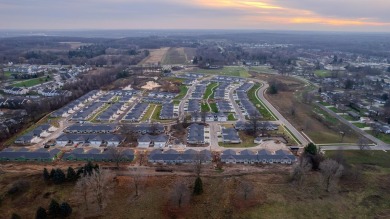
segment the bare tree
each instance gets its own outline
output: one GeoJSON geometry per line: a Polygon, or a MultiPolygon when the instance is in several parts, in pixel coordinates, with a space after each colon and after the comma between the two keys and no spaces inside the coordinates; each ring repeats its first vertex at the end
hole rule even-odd
{"type": "Polygon", "coordinates": [[[258,112],[256,113],[255,114],[255,115],[250,116],[249,120],[251,127],[253,130],[252,135],[255,137],[257,137],[257,133],[259,126],[260,122],[262,118],[261,114],[258,112]]]}
{"type": "Polygon", "coordinates": [[[133,181],[134,188],[136,193],[135,196],[137,196],[139,195],[139,191],[144,175],[143,171],[144,169],[133,167],[135,168],[130,168],[130,173],[132,177],[133,181]]]}
{"type": "Polygon", "coordinates": [[[187,185],[183,181],[179,181],[173,186],[172,191],[172,202],[180,208],[189,200],[190,193],[187,185]]]}
{"type": "Polygon", "coordinates": [[[130,124],[123,124],[120,128],[120,133],[126,137],[126,141],[129,142],[133,142],[137,140],[138,136],[139,135],[135,132],[134,125],[130,124]]]}
{"type": "Polygon", "coordinates": [[[362,136],[362,137],[359,138],[357,142],[357,143],[359,146],[360,150],[368,150],[370,149],[369,144],[370,143],[368,139],[362,136]]]}
{"type": "Polygon", "coordinates": [[[252,183],[248,181],[240,181],[238,189],[238,193],[242,196],[245,201],[249,199],[251,195],[253,195],[254,187],[252,183]]]}
{"type": "Polygon", "coordinates": [[[321,180],[327,192],[329,192],[334,189],[337,185],[338,181],[342,175],[343,173],[344,167],[336,161],[331,159],[326,159],[326,160],[320,163],[321,180]]]}
{"type": "Polygon", "coordinates": [[[89,197],[91,192],[88,186],[88,175],[87,175],[83,177],[80,177],[75,186],[75,191],[76,197],[79,196],[81,196],[82,200],[81,204],[85,204],[86,210],[88,210],[88,197],[89,197]]]}
{"type": "Polygon", "coordinates": [[[105,202],[106,201],[109,194],[110,194],[111,188],[113,185],[113,180],[114,176],[112,172],[108,170],[104,170],[100,168],[97,170],[93,171],[91,175],[87,176],[86,177],[86,181],[89,189],[90,189],[93,196],[95,198],[98,205],[100,211],[103,210],[105,202]]]}
{"type": "Polygon", "coordinates": [[[116,168],[119,169],[119,165],[121,161],[125,158],[124,150],[122,148],[114,147],[110,147],[107,149],[110,157],[116,164],[116,168]]]}
{"type": "Polygon", "coordinates": [[[292,181],[296,183],[300,187],[306,178],[308,172],[312,169],[312,165],[309,159],[305,157],[301,157],[299,160],[299,162],[297,162],[293,168],[293,170],[291,176],[292,181]]]}
{"type": "Polygon", "coordinates": [[[193,165],[194,163],[194,171],[197,177],[200,177],[200,175],[202,171],[203,165],[206,161],[206,154],[204,153],[198,152],[195,157],[194,161],[193,165]]]}

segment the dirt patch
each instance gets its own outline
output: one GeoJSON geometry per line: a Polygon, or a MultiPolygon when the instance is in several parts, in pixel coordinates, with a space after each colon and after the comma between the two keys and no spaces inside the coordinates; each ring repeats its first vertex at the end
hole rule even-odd
{"type": "Polygon", "coordinates": [[[161,87],[161,85],[153,81],[149,81],[145,83],[147,84],[143,86],[140,88],[148,90],[152,90],[156,88],[161,87]]]}

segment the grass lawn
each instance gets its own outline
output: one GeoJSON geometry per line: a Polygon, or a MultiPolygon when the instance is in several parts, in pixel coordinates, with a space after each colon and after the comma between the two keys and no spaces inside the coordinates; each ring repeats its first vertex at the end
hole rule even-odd
{"type": "Polygon", "coordinates": [[[320,77],[329,77],[331,75],[330,71],[326,70],[317,70],[313,73],[317,76],[320,77]]]}
{"type": "Polygon", "coordinates": [[[87,120],[91,122],[96,122],[96,118],[102,113],[106,110],[112,105],[109,104],[104,104],[104,106],[96,113],[87,120]]]}
{"type": "Polygon", "coordinates": [[[142,121],[146,121],[151,117],[154,110],[156,106],[157,105],[151,104],[148,109],[147,112],[146,112],[141,120],[142,121]]]}
{"type": "Polygon", "coordinates": [[[340,116],[349,121],[356,121],[356,119],[355,119],[349,115],[342,115],[340,116]]]}
{"type": "Polygon", "coordinates": [[[223,143],[219,143],[220,146],[228,148],[244,148],[253,147],[257,145],[254,142],[255,137],[251,136],[252,135],[248,135],[243,131],[239,131],[238,133],[240,138],[242,142],[241,144],[233,144],[223,143]]]}
{"type": "Polygon", "coordinates": [[[365,123],[354,123],[352,124],[359,128],[363,128],[368,127],[365,123]]]}
{"type": "Polygon", "coordinates": [[[341,152],[348,163],[357,165],[358,164],[375,165],[386,168],[390,168],[390,154],[389,152],[379,151],[344,151],[340,152],[336,151],[326,151],[326,156],[328,157],[332,157],[341,152]]]}
{"type": "Polygon", "coordinates": [[[207,103],[202,103],[201,106],[201,112],[209,112],[210,110],[210,109],[207,103]]]}
{"type": "Polygon", "coordinates": [[[372,130],[367,130],[366,132],[370,134],[384,142],[390,144],[390,134],[379,133],[379,135],[377,136],[374,135],[372,130]]]}
{"type": "Polygon", "coordinates": [[[8,71],[5,71],[4,74],[7,79],[11,78],[12,73],[8,71]]]}
{"type": "Polygon", "coordinates": [[[209,98],[210,95],[211,100],[214,96],[214,92],[213,91],[218,85],[218,83],[214,82],[212,83],[210,83],[207,87],[205,92],[203,96],[203,99],[205,99],[209,98]]]}
{"type": "Polygon", "coordinates": [[[153,115],[151,117],[152,120],[155,121],[160,121],[160,118],[159,118],[162,107],[162,105],[156,105],[155,108],[153,115]]]}
{"type": "Polygon", "coordinates": [[[212,112],[217,113],[218,113],[218,109],[216,103],[210,103],[210,107],[212,112]]]}
{"type": "Polygon", "coordinates": [[[172,104],[173,103],[175,105],[179,105],[181,101],[179,100],[173,100],[172,104]]]}
{"type": "Polygon", "coordinates": [[[256,91],[260,88],[260,84],[255,84],[248,92],[247,94],[250,101],[258,108],[260,113],[263,115],[264,119],[273,121],[274,120],[275,120],[272,114],[269,112],[264,104],[256,98],[257,96],[256,91]]]}
{"type": "Polygon", "coordinates": [[[242,77],[246,78],[251,76],[250,75],[247,70],[243,67],[233,66],[226,66],[221,69],[199,69],[194,72],[198,73],[213,74],[219,75],[232,76],[242,77]]]}
{"type": "Polygon", "coordinates": [[[330,106],[332,105],[326,102],[320,101],[319,103],[324,106],[330,106]]]}
{"type": "Polygon", "coordinates": [[[277,71],[268,66],[251,66],[250,68],[249,66],[249,71],[252,71],[258,73],[272,74],[276,74],[277,72],[277,71]]]}
{"type": "Polygon", "coordinates": [[[231,112],[229,115],[228,113],[228,121],[236,121],[237,120],[231,112]]]}
{"type": "Polygon", "coordinates": [[[332,106],[333,107],[329,107],[327,108],[333,111],[333,112],[338,113],[338,112],[337,108],[336,108],[332,106]]]}
{"type": "Polygon", "coordinates": [[[14,84],[11,86],[18,87],[30,87],[41,84],[47,82],[51,80],[50,78],[42,77],[38,78],[36,78],[22,81],[14,84]]]}
{"type": "Polygon", "coordinates": [[[175,97],[176,100],[180,100],[184,98],[188,91],[188,87],[186,85],[182,85],[180,86],[180,90],[179,94],[175,97]]]}

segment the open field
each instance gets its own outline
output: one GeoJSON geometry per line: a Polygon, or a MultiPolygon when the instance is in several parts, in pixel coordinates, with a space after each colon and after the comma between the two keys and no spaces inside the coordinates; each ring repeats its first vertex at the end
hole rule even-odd
{"type": "Polygon", "coordinates": [[[169,47],[165,47],[165,48],[156,49],[152,50],[149,50],[150,52],[149,56],[147,57],[138,64],[141,65],[147,65],[161,63],[170,48],[169,47]]]}
{"type": "Polygon", "coordinates": [[[217,103],[211,103],[209,104],[212,112],[217,113],[218,113],[218,108],[216,104],[217,103]]]}
{"type": "MultiPolygon", "coordinates": [[[[32,171],[29,164],[14,164],[15,168],[20,166],[19,170],[10,171],[6,170],[0,179],[0,192],[2,199],[0,214],[9,219],[12,213],[16,213],[23,218],[30,218],[40,206],[47,208],[52,198],[60,202],[68,202],[74,210],[70,219],[83,218],[130,218],[142,218],[146,219],[167,218],[229,218],[233,219],[252,218],[378,218],[388,218],[390,214],[390,181],[388,152],[376,152],[372,155],[362,154],[373,152],[345,152],[344,156],[352,165],[361,167],[361,177],[357,180],[342,179],[339,184],[339,190],[330,193],[325,191],[319,182],[320,177],[319,172],[310,172],[301,186],[289,182],[290,166],[275,165],[224,165],[222,171],[214,169],[211,165],[204,167],[202,177],[204,193],[198,196],[191,196],[195,175],[191,173],[192,166],[183,165],[169,166],[174,169],[174,173],[156,173],[153,168],[146,169],[146,176],[140,178],[139,196],[136,197],[132,178],[128,173],[127,166],[122,165],[122,169],[114,172],[118,175],[113,184],[106,206],[102,213],[97,212],[95,204],[91,204],[86,211],[80,197],[76,196],[74,183],[65,183],[60,185],[48,184],[44,182],[40,169],[46,166],[49,170],[53,167],[61,167],[64,171],[67,163],[57,164],[36,165],[37,171],[32,171]],[[8,194],[11,184],[20,179],[26,180],[30,186],[24,192],[15,194],[8,194]],[[184,183],[184,197],[180,208],[174,194],[177,183],[184,183]],[[253,186],[246,199],[243,193],[242,182],[248,182],[253,186]]],[[[80,163],[74,167],[84,165],[80,163]]]]}
{"type": "Polygon", "coordinates": [[[277,73],[277,71],[268,66],[251,66],[250,68],[249,66],[249,70],[252,74],[252,72],[255,73],[273,74],[275,74],[277,73]]]}
{"type": "Polygon", "coordinates": [[[330,71],[326,70],[317,70],[313,72],[315,73],[314,74],[319,77],[327,77],[331,76],[331,75],[330,71]]]}
{"type": "Polygon", "coordinates": [[[184,49],[185,48],[175,48],[171,47],[167,52],[162,60],[162,64],[167,65],[182,64],[186,64],[187,62],[186,55],[184,49]]]}
{"type": "Polygon", "coordinates": [[[280,91],[276,94],[272,95],[268,94],[265,95],[269,102],[293,125],[298,130],[302,130],[307,135],[316,143],[320,144],[331,143],[356,143],[359,138],[359,135],[348,127],[322,110],[312,104],[302,102],[301,98],[300,98],[302,91],[311,89],[303,83],[303,82],[297,79],[285,76],[277,75],[267,75],[263,74],[256,76],[257,78],[268,81],[274,79],[276,79],[285,84],[288,88],[288,90],[280,91]],[[346,133],[342,142],[341,140],[340,131],[342,131],[346,133]]]}
{"type": "Polygon", "coordinates": [[[221,69],[197,69],[194,71],[192,71],[192,72],[208,74],[222,75],[229,76],[233,76],[242,77],[246,78],[251,76],[250,75],[247,70],[243,67],[233,66],[225,66],[221,69]]]}
{"type": "Polygon", "coordinates": [[[11,86],[20,87],[30,87],[41,84],[47,82],[51,80],[52,79],[44,77],[41,77],[37,78],[21,81],[14,84],[11,86]]]}
{"type": "Polygon", "coordinates": [[[375,165],[384,168],[390,168],[390,153],[382,151],[340,151],[342,152],[336,151],[327,151],[326,154],[327,157],[333,157],[341,153],[346,161],[350,164],[357,165],[375,165]]]}

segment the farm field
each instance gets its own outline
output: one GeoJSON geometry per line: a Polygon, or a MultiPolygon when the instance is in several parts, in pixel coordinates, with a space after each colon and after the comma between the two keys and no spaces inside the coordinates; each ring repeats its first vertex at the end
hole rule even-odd
{"type": "Polygon", "coordinates": [[[187,59],[185,51],[185,49],[181,47],[179,48],[175,48],[171,47],[167,52],[164,57],[162,61],[162,64],[166,65],[185,64],[187,63],[187,59]]]}
{"type": "Polygon", "coordinates": [[[52,79],[44,77],[40,77],[38,78],[30,79],[18,82],[12,85],[12,86],[19,87],[30,87],[41,84],[47,82],[51,80],[52,79]]]}
{"type": "Polygon", "coordinates": [[[138,64],[140,65],[149,65],[154,64],[161,63],[167,53],[170,48],[169,47],[165,47],[165,48],[156,49],[152,50],[149,50],[150,52],[149,56],[147,57],[138,64]]]}
{"type": "Polygon", "coordinates": [[[221,69],[197,69],[192,72],[198,73],[211,74],[220,75],[231,76],[242,77],[246,78],[250,77],[250,75],[248,71],[243,67],[233,66],[225,66],[221,69]]]}
{"type": "Polygon", "coordinates": [[[348,127],[322,110],[312,104],[303,103],[300,98],[301,94],[307,87],[304,86],[303,82],[297,79],[289,77],[285,77],[278,75],[269,75],[264,74],[255,76],[259,79],[267,81],[276,79],[285,84],[290,88],[285,91],[281,91],[273,95],[267,94],[265,95],[269,102],[298,130],[302,130],[307,135],[311,138],[311,140],[318,144],[337,143],[356,143],[357,139],[359,139],[359,135],[348,127]],[[343,142],[339,133],[340,131],[344,131],[346,134],[344,137],[343,142]],[[294,108],[294,114],[290,113],[293,106],[294,108]]]}

